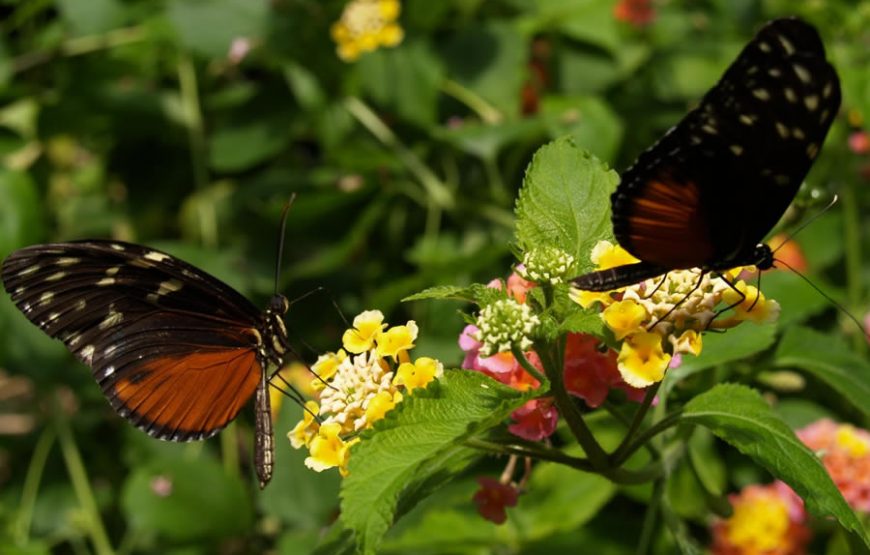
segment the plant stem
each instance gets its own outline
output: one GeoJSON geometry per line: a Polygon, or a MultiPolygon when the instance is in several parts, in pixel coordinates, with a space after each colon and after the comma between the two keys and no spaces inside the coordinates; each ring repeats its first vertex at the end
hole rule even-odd
{"type": "Polygon", "coordinates": [[[477,114],[485,123],[492,124],[500,122],[503,118],[501,112],[490,104],[484,99],[471,90],[457,82],[449,79],[447,79],[441,83],[441,90],[446,94],[452,97],[462,103],[477,114]]]}
{"type": "Polygon", "coordinates": [[[73,435],[70,429],[58,399],[55,397],[54,410],[54,426],[70,479],[80,505],[87,518],[89,531],[95,552],[99,555],[110,555],[114,553],[100,515],[93,491],[73,435]]]}
{"type": "Polygon", "coordinates": [[[29,540],[30,526],[32,521],[33,511],[46,462],[52,446],[56,438],[55,430],[51,427],[46,427],[40,435],[33,452],[22,489],[21,499],[15,524],[14,539],[19,546],[25,546],[29,540]]]}
{"type": "Polygon", "coordinates": [[[592,468],[587,459],[567,455],[560,450],[546,447],[542,444],[521,442],[506,444],[499,443],[477,438],[469,438],[464,442],[466,446],[498,454],[510,454],[557,463],[591,473],[592,468]]]}
{"type": "Polygon", "coordinates": [[[59,56],[65,56],[69,57],[87,54],[101,50],[107,50],[120,46],[144,40],[147,35],[146,30],[141,27],[130,27],[113,30],[102,34],[71,38],[63,42],[56,49],[29,52],[13,59],[11,66],[13,74],[23,72],[48,62],[59,56]]]}
{"type": "Polygon", "coordinates": [[[522,368],[541,383],[540,387],[543,388],[547,387],[550,383],[546,376],[544,375],[530,363],[523,352],[517,346],[512,346],[511,352],[522,368]]]}
{"type": "Polygon", "coordinates": [[[555,355],[557,360],[553,360],[550,352],[545,348],[536,348],[541,359],[550,383],[550,390],[553,394],[556,407],[564,418],[576,439],[583,449],[595,471],[602,473],[610,468],[608,464],[607,455],[590,430],[573,400],[568,393],[564,385],[563,372],[563,356],[561,348],[557,347],[555,355]]]}
{"type": "Polygon", "coordinates": [[[655,482],[651,499],[647,507],[641,532],[636,551],[636,555],[644,555],[650,552],[651,544],[653,537],[653,533],[656,527],[655,525],[658,518],[658,511],[664,491],[663,480],[660,479],[655,482]]]}
{"type": "Polygon", "coordinates": [[[186,55],[181,55],[178,60],[177,69],[181,98],[188,135],[188,141],[195,187],[198,190],[202,190],[208,185],[209,179],[206,157],[206,144],[204,126],[198,92],[197,78],[195,68],[191,58],[186,55]]]}
{"type": "Polygon", "coordinates": [[[635,413],[634,417],[621,443],[611,455],[610,460],[615,466],[619,466],[626,459],[625,452],[641,425],[650,407],[662,382],[657,382],[648,388],[642,403],[635,413]]]}
{"type": "Polygon", "coordinates": [[[449,189],[428,166],[427,167],[414,152],[401,143],[389,127],[362,101],[356,97],[347,97],[344,102],[345,109],[383,144],[392,149],[395,154],[420,183],[432,201],[439,206],[446,209],[453,207],[455,200],[453,195],[449,189]]]}
{"type": "Polygon", "coordinates": [[[620,458],[624,459],[618,462],[620,464],[630,457],[636,450],[643,446],[651,439],[658,434],[679,423],[681,416],[681,411],[676,411],[655,424],[651,426],[642,432],[631,442],[624,448],[620,458]]]}

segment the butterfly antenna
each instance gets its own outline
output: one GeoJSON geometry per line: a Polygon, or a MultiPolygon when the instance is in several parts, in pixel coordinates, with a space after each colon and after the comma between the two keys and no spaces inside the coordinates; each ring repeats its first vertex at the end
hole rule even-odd
{"type": "Polygon", "coordinates": [[[815,290],[856,324],[857,327],[861,330],[865,337],[869,337],[867,331],[859,320],[852,314],[840,303],[835,300],[813,283],[810,279],[783,260],[776,259],[775,262],[781,263],[807,283],[815,290]]]}
{"type": "Polygon", "coordinates": [[[296,198],[296,193],[294,192],[285,204],[282,210],[280,229],[276,260],[274,294],[278,294],[279,283],[285,235],[287,218],[289,210],[296,198]]]}
{"type": "Polygon", "coordinates": [[[838,195],[834,194],[834,196],[830,203],[821,210],[812,216],[806,221],[802,223],[799,227],[789,234],[786,237],[778,246],[772,249],[772,253],[775,253],[787,243],[792,240],[794,236],[808,226],[834,206],[838,201],[838,195]]]}

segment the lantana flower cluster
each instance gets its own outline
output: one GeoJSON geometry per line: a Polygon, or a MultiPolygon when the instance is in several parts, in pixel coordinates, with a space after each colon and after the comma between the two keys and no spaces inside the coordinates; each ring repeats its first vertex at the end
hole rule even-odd
{"type": "Polygon", "coordinates": [[[855,510],[870,514],[870,432],[847,424],[839,424],[829,419],[821,419],[796,432],[801,441],[809,448],[817,453],[832,479],[844,498],[855,510]]]}
{"type": "Polygon", "coordinates": [[[331,35],[337,46],[337,54],[343,61],[350,62],[357,60],[362,54],[384,47],[396,46],[402,41],[404,33],[397,21],[402,7],[398,0],[352,0],[346,4],[340,19],[331,27],[331,35]]]}
{"type": "Polygon", "coordinates": [[[413,320],[403,325],[388,327],[380,310],[364,311],[354,319],[352,328],[345,331],[342,340],[343,348],[320,356],[311,369],[316,376],[309,385],[318,393],[319,401],[307,401],[303,418],[287,435],[294,448],[308,447],[310,454],[304,463],[317,472],[337,466],[342,474],[346,475],[350,447],[359,441],[358,433],[382,418],[416,388],[424,388],[433,380],[443,375],[443,363],[428,357],[420,357],[412,361],[409,352],[415,345],[419,329],[413,320]]]}
{"type": "MultiPolygon", "coordinates": [[[[622,343],[618,358],[618,368],[624,380],[632,386],[642,388],[662,380],[673,356],[679,354],[700,354],[702,347],[701,332],[707,329],[723,329],[733,327],[747,320],[761,323],[773,321],[778,317],[780,308],[776,301],[769,300],[755,287],[738,278],[742,271],[755,268],[739,267],[723,273],[734,284],[733,288],[722,279],[708,272],[703,275],[701,269],[673,270],[662,276],[611,292],[592,292],[572,289],[571,298],[585,308],[598,304],[603,308],[601,316],[605,324],[622,343]],[[721,317],[717,317],[717,310],[729,306],[733,308],[721,317]]],[[[599,241],[591,253],[591,260],[602,270],[639,261],[625,250],[606,241],[599,241]]]]}
{"type": "Polygon", "coordinates": [[[715,555],[802,555],[812,535],[806,523],[807,517],[802,501],[797,494],[780,480],[768,485],[751,485],[744,488],[740,493],[730,495],[729,499],[734,512],[729,518],[718,520],[713,524],[711,552],[715,555]]]}
{"type": "MultiPolygon", "coordinates": [[[[644,395],[643,390],[628,386],[617,369],[617,353],[610,349],[600,350],[601,344],[595,337],[585,334],[569,333],[566,340],[564,363],[564,381],[568,393],[584,400],[589,407],[596,408],[603,403],[611,389],[619,389],[625,392],[630,400],[640,402],[644,395]]],[[[522,367],[506,345],[493,354],[491,350],[484,350],[486,335],[476,325],[467,325],[459,337],[459,344],[465,355],[461,368],[482,372],[507,385],[521,391],[537,388],[541,383],[522,367]]],[[[510,432],[522,438],[535,441],[547,438],[555,431],[559,415],[551,398],[532,399],[511,414],[513,422],[508,428],[510,432]]],[[[500,280],[493,280],[487,286],[506,290],[509,300],[522,307],[529,308],[525,303],[527,294],[536,284],[520,276],[529,274],[521,264],[504,285],[500,280]]],[[[539,371],[543,373],[543,366],[537,354],[532,350],[527,350],[530,343],[520,349],[529,363],[539,371]]]]}

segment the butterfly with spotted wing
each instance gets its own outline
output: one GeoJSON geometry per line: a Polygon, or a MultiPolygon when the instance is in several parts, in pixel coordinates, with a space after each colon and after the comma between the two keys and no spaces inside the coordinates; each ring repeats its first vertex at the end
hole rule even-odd
{"type": "Polygon", "coordinates": [[[573,279],[573,284],[581,290],[608,291],[623,287],[679,269],[700,268],[705,272],[718,272],[738,266],[754,265],[763,270],[774,266],[772,249],[760,242],[785,212],[815,159],[839,107],[841,96],[838,76],[825,57],[824,48],[816,29],[796,17],[789,17],[768,22],[744,48],[719,81],[681,121],[645,152],[622,174],[620,184],[611,197],[613,231],[618,243],[641,262],[588,273],[573,279]]]}
{"type": "Polygon", "coordinates": [[[203,271],[168,254],[144,246],[114,241],[91,240],[75,242],[34,245],[15,251],[2,264],[2,284],[22,313],[51,337],[60,339],[79,360],[90,367],[106,398],[118,414],[153,437],[174,441],[200,440],[212,436],[233,420],[252,395],[256,395],[254,460],[261,489],[270,481],[273,463],[273,438],[266,370],[270,363],[280,367],[289,346],[283,317],[290,305],[285,297],[277,293],[263,312],[231,287],[203,271]]]}

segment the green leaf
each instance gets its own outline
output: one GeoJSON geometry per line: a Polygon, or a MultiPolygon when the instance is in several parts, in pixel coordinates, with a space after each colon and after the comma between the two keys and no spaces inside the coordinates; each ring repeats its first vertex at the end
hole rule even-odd
{"type": "Polygon", "coordinates": [[[599,313],[588,310],[580,309],[568,316],[562,323],[559,331],[571,333],[585,333],[601,337],[604,333],[604,324],[599,313]]]}
{"type": "Polygon", "coordinates": [[[29,174],[4,169],[0,169],[0,259],[4,258],[15,249],[37,241],[43,231],[39,196],[36,185],[29,174]]]}
{"type": "Polygon", "coordinates": [[[234,39],[242,37],[254,42],[263,38],[270,13],[269,4],[266,0],[177,0],[168,4],[168,15],[184,46],[204,56],[218,58],[227,56],[231,44],[234,39]]]}
{"type": "Polygon", "coordinates": [[[228,474],[216,460],[206,456],[201,456],[195,459],[163,459],[135,468],[125,484],[122,496],[122,506],[129,523],[133,529],[181,541],[212,542],[219,538],[225,538],[250,532],[254,516],[249,497],[239,476],[228,474]],[[168,489],[161,493],[157,483],[168,489]]]}
{"type": "Polygon", "coordinates": [[[774,364],[779,367],[800,368],[829,385],[865,415],[870,417],[870,364],[865,357],[852,352],[838,337],[823,334],[807,328],[793,327],[785,333],[774,356],[774,364]]]}
{"type": "Polygon", "coordinates": [[[721,333],[707,333],[703,335],[702,351],[699,356],[683,355],[681,366],[668,370],[666,388],[669,389],[678,382],[701,371],[734,361],[740,360],[767,349],[774,343],[776,336],[776,325],[772,324],[759,325],[749,322],[745,322],[739,326],[721,333]]]}
{"type": "Polygon", "coordinates": [[[624,133],[622,123],[611,107],[603,99],[593,96],[579,96],[548,96],[543,99],[540,109],[541,113],[546,116],[550,135],[554,138],[570,135],[578,146],[587,150],[600,159],[606,161],[615,160],[624,133]]]}
{"type": "Polygon", "coordinates": [[[554,141],[540,148],[535,155],[527,170],[516,208],[517,219],[516,228],[517,242],[526,250],[534,246],[547,244],[559,247],[573,256],[579,269],[578,273],[592,269],[593,265],[589,259],[591,250],[598,240],[612,238],[610,219],[610,195],[618,183],[618,175],[587,152],[578,148],[570,138],[554,141]]]}
{"type": "Polygon", "coordinates": [[[273,157],[277,154],[288,144],[290,137],[287,131],[287,127],[280,122],[272,121],[260,121],[237,127],[221,129],[212,134],[210,148],[210,166],[214,169],[221,172],[236,172],[248,169],[273,157]]]}
{"type": "Polygon", "coordinates": [[[102,33],[113,29],[123,24],[124,12],[122,5],[116,0],[56,0],[56,4],[64,19],[75,35],[86,35],[102,33]]]}
{"type": "Polygon", "coordinates": [[[534,393],[523,394],[476,372],[454,370],[446,373],[442,379],[408,397],[383,420],[377,423],[373,432],[365,434],[362,442],[352,448],[348,476],[344,481],[342,489],[342,521],[356,533],[357,544],[364,553],[374,553],[384,534],[397,516],[411,508],[432,488],[446,481],[463,466],[471,462],[476,452],[461,446],[463,440],[498,425],[534,393]]]}
{"type": "Polygon", "coordinates": [[[795,435],[791,429],[773,412],[758,392],[741,385],[731,384],[722,384],[691,400],[685,407],[683,417],[685,421],[707,427],[717,436],[753,459],[776,477],[784,481],[804,499],[807,509],[820,518],[833,517],[845,528],[863,537],[864,533],[861,524],[834,484],[821,462],[795,435]]]}
{"type": "Polygon", "coordinates": [[[402,302],[416,301],[430,299],[449,299],[470,302],[482,305],[488,304],[500,298],[504,298],[504,293],[497,289],[488,287],[481,284],[474,284],[468,287],[450,286],[437,286],[431,287],[402,299],[402,302]]]}

